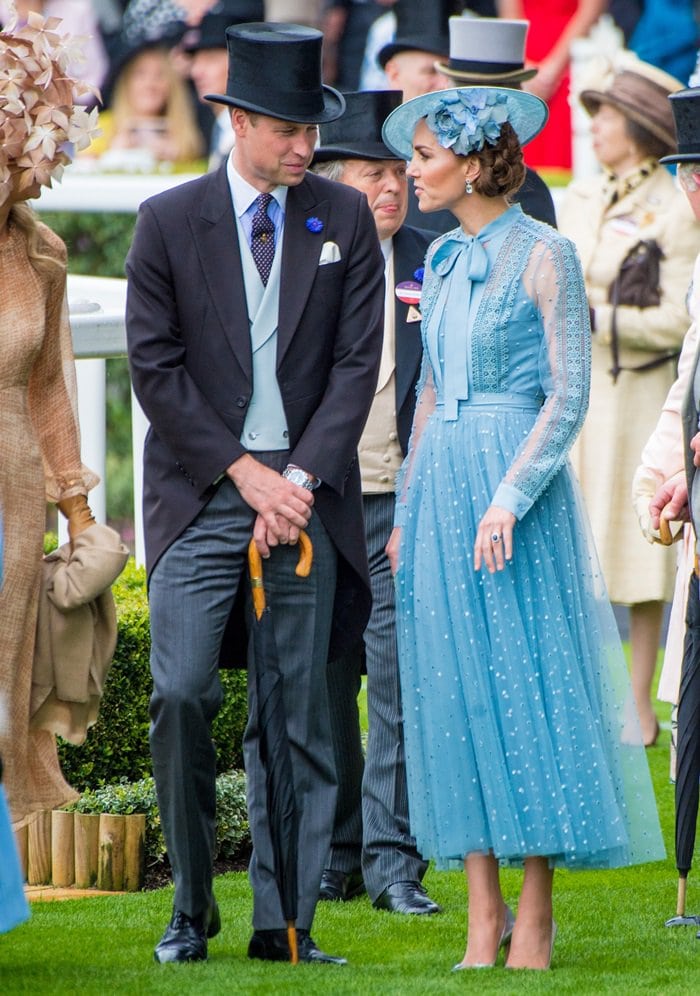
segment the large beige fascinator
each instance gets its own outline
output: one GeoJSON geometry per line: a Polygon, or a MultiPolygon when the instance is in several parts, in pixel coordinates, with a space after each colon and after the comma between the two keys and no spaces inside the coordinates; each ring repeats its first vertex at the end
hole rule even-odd
{"type": "Polygon", "coordinates": [[[76,98],[88,93],[99,96],[95,87],[75,79],[68,74],[67,66],[83,59],[81,48],[84,38],[64,35],[55,31],[62,21],[58,17],[45,18],[34,12],[29,12],[27,24],[20,27],[12,4],[10,20],[0,34],[0,205],[10,197],[14,175],[20,174],[19,189],[23,190],[35,183],[50,187],[53,179],[60,180],[64,168],[70,161],[69,148],[85,149],[97,132],[97,107],[90,112],[75,103],[76,98]]]}

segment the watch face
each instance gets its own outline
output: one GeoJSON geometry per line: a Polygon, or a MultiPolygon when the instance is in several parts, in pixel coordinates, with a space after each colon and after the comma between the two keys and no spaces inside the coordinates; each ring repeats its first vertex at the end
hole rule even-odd
{"type": "Polygon", "coordinates": [[[297,468],[285,471],[284,476],[293,483],[308,489],[311,490],[311,480],[308,474],[304,471],[297,468]]]}

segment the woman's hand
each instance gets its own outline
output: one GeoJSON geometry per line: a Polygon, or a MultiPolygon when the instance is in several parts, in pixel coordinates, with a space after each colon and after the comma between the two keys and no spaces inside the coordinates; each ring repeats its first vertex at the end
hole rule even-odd
{"type": "Polygon", "coordinates": [[[499,506],[491,505],[487,510],[479,525],[474,546],[474,568],[477,572],[484,564],[490,574],[504,569],[506,561],[512,560],[512,534],[516,519],[513,513],[499,506]]]}
{"type": "Polygon", "coordinates": [[[57,503],[59,509],[68,521],[68,533],[71,545],[77,536],[96,523],[84,494],[78,494],[71,497],[63,499],[57,503]]]}
{"type": "Polygon", "coordinates": [[[401,535],[401,527],[394,527],[391,534],[388,542],[385,548],[385,552],[389,560],[392,576],[396,575],[398,568],[398,559],[401,535]]]}

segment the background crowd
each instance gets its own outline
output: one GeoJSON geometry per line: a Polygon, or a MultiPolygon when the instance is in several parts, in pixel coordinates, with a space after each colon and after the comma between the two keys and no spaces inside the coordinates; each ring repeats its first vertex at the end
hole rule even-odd
{"type": "MultiPolygon", "coordinates": [[[[107,168],[150,168],[164,161],[184,169],[213,152],[215,162],[222,146],[215,111],[201,101],[204,62],[213,63],[212,51],[225,48],[211,32],[210,12],[225,20],[294,22],[320,28],[324,34],[324,80],[342,91],[391,88],[401,89],[405,99],[448,84],[434,67],[435,57],[448,55],[447,25],[449,16],[462,13],[479,17],[523,18],[529,21],[525,55],[527,66],[537,67],[537,73],[522,86],[545,100],[549,109],[549,123],[527,149],[526,163],[566,179],[572,168],[570,73],[571,45],[586,35],[603,13],[611,17],[627,50],[686,83],[695,68],[698,45],[697,5],[691,0],[560,0],[555,4],[524,0],[441,0],[425,5],[410,0],[175,0],[19,0],[17,7],[21,17],[31,10],[62,18],[65,30],[89,37],[83,47],[84,61],[71,70],[102,89],[103,135],[86,154],[95,159],[113,150],[104,163],[107,168]],[[395,35],[411,38],[411,46],[390,47],[395,35]]],[[[0,2],[0,23],[7,18],[7,2],[0,2]]],[[[219,72],[227,73],[224,53],[219,72]]]]}

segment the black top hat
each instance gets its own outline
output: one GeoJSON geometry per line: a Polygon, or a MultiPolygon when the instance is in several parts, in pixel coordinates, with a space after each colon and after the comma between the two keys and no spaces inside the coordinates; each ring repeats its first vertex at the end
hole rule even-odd
{"type": "Polygon", "coordinates": [[[378,55],[378,60],[382,68],[396,54],[403,51],[419,51],[441,56],[447,56],[449,52],[448,22],[450,15],[461,12],[463,4],[457,0],[398,0],[394,8],[396,19],[396,30],[394,40],[382,48],[378,55]]]}
{"type": "Polygon", "coordinates": [[[381,136],[382,125],[386,117],[402,103],[402,92],[397,90],[345,92],[346,109],[341,118],[320,127],[320,144],[314,153],[313,163],[318,163],[341,159],[398,160],[398,156],[385,145],[381,136]]]}
{"type": "Polygon", "coordinates": [[[700,87],[681,90],[671,94],[669,98],[675,121],[678,145],[677,152],[661,158],[660,162],[665,163],[700,162],[700,87]]]}
{"type": "Polygon", "coordinates": [[[264,20],[264,0],[228,0],[224,3],[219,3],[207,13],[196,27],[189,28],[182,39],[182,48],[189,53],[207,49],[226,49],[226,29],[233,25],[264,20]]]}
{"type": "Polygon", "coordinates": [[[322,83],[321,53],[323,36],[319,30],[291,23],[258,22],[229,27],[226,32],[229,61],[229,69],[226,95],[206,94],[205,99],[296,123],[318,124],[334,120],[342,115],[345,105],[344,97],[335,89],[322,83]]]}

